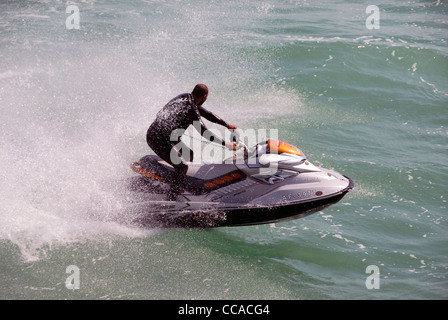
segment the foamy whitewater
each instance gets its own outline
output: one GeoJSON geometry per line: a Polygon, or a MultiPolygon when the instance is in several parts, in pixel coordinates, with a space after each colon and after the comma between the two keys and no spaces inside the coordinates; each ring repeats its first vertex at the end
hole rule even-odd
{"type": "Polygon", "coordinates": [[[448,295],[447,227],[448,57],[447,42],[448,6],[446,1],[375,2],[380,11],[379,29],[366,28],[366,7],[373,3],[288,1],[86,1],[40,1],[0,2],[0,245],[0,299],[446,299],[448,295]],[[355,180],[355,188],[340,203],[303,219],[259,226],[202,230],[179,229],[173,230],[143,229],[128,223],[127,194],[121,182],[134,175],[128,165],[149,152],[145,139],[146,131],[159,109],[174,96],[191,90],[196,83],[207,83],[211,93],[204,106],[242,129],[277,129],[279,138],[301,148],[313,163],[341,172],[355,180]],[[66,266],[77,265],[81,278],[79,289],[71,290],[66,287],[66,266]],[[379,269],[379,289],[368,288],[366,268],[373,265],[379,269]],[[75,22],[65,10],[72,4],[79,9],[79,29],[70,28],[75,22]]]}

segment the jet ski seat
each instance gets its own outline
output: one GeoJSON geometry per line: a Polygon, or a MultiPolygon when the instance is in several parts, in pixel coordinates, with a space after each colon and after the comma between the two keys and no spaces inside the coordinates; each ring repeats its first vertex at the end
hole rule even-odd
{"type": "MultiPolygon", "coordinates": [[[[194,194],[203,194],[237,182],[245,179],[246,175],[238,169],[211,179],[203,179],[187,175],[185,180],[185,184],[183,187],[190,192],[194,194]]],[[[175,177],[175,169],[170,165],[164,165],[160,163],[161,159],[157,156],[153,155],[146,155],[138,161],[133,163],[131,166],[132,170],[151,179],[159,180],[162,182],[171,183],[175,177]]]]}

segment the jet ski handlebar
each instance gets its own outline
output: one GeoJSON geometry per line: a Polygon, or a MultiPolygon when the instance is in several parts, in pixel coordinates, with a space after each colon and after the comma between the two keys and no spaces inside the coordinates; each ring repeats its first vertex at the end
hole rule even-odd
{"type": "Polygon", "coordinates": [[[240,137],[238,131],[234,130],[231,130],[231,141],[236,144],[235,145],[234,151],[236,151],[243,148],[244,150],[248,150],[248,148],[246,144],[241,140],[240,141],[240,137]]]}

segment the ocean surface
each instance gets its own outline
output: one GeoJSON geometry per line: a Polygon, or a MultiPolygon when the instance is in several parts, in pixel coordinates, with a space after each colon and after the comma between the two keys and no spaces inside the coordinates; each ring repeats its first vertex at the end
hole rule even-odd
{"type": "Polygon", "coordinates": [[[0,13],[0,299],[390,299],[448,299],[448,45],[448,4],[446,0],[416,1],[199,0],[195,1],[147,0],[1,1],[0,13]],[[126,199],[118,190],[121,181],[134,175],[128,165],[149,152],[145,139],[146,130],[160,108],[172,97],[191,90],[196,83],[206,83],[211,91],[205,107],[242,129],[278,129],[278,138],[302,149],[312,163],[341,172],[355,180],[355,188],[340,203],[302,219],[258,226],[208,229],[144,229],[121,222],[126,218],[126,199]],[[369,5],[377,5],[378,11],[365,11],[369,5]]]}

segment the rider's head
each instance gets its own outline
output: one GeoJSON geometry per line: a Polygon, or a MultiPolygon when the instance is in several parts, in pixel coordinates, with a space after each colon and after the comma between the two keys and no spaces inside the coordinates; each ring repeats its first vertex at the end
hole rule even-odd
{"type": "Polygon", "coordinates": [[[193,97],[195,101],[196,105],[201,106],[206,100],[208,96],[208,89],[206,85],[204,84],[197,84],[194,88],[191,94],[192,94],[193,97]]]}

